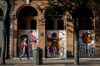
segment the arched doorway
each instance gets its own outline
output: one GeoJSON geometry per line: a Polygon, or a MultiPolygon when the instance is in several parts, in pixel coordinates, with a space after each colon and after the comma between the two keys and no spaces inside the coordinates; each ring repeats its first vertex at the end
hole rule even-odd
{"type": "Polygon", "coordinates": [[[47,49],[46,54],[47,52],[46,57],[49,58],[66,58],[66,48],[68,47],[66,45],[67,41],[66,43],[66,38],[67,34],[66,36],[66,31],[64,27],[64,21],[58,18],[52,19],[49,18],[49,20],[47,17],[46,22],[46,34],[47,36],[46,43],[45,47],[46,45],[46,51],[47,49]]]}
{"type": "Polygon", "coordinates": [[[62,8],[61,6],[54,6],[50,5],[49,8],[48,6],[45,12],[45,16],[46,20],[45,19],[46,23],[45,21],[46,33],[46,38],[45,53],[45,57],[48,58],[66,58],[67,55],[66,52],[67,54],[66,50],[67,46],[66,37],[67,37],[66,32],[66,28],[64,27],[65,25],[65,19],[61,18],[64,17],[65,12],[62,8]]]}
{"type": "MultiPolygon", "coordinates": [[[[2,46],[3,40],[3,22],[4,24],[3,19],[4,18],[2,9],[0,7],[0,55],[1,55],[2,46]]],[[[1,57],[2,56],[0,56],[0,57],[1,57]]]]}
{"type": "Polygon", "coordinates": [[[78,25],[77,24],[78,29],[77,27],[78,32],[78,36],[77,39],[78,37],[79,47],[78,45],[79,49],[78,47],[79,57],[82,58],[86,58],[84,57],[88,58],[86,57],[92,58],[90,57],[95,57],[95,29],[94,31],[95,27],[95,14],[93,10],[94,9],[92,9],[88,7],[84,4],[83,4],[77,9],[76,10],[75,14],[74,12],[75,16],[74,14],[75,19],[79,20],[77,21],[78,25]]]}
{"type": "Polygon", "coordinates": [[[22,50],[22,45],[21,45],[23,40],[25,39],[23,38],[27,38],[28,49],[29,55],[30,56],[32,56],[32,46],[30,42],[31,37],[30,39],[29,35],[32,31],[33,32],[32,35],[34,34],[35,37],[39,37],[38,36],[37,32],[38,34],[37,27],[37,17],[38,13],[35,8],[34,8],[31,6],[27,6],[25,7],[24,7],[19,11],[18,16],[18,26],[17,24],[18,28],[18,38],[17,51],[17,55],[20,56],[23,51],[22,50]]]}

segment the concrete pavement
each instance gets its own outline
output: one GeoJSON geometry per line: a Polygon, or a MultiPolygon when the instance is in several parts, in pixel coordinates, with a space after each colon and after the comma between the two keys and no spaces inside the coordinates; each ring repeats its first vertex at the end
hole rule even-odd
{"type": "Polygon", "coordinates": [[[60,59],[43,59],[43,64],[41,65],[34,65],[33,62],[32,57],[30,60],[24,59],[23,58],[21,62],[18,58],[14,58],[12,59],[7,59],[6,61],[6,65],[0,65],[1,66],[100,66],[100,58],[81,58],[80,61],[80,65],[75,65],[74,63],[74,59],[62,59],[64,60],[60,59]]]}

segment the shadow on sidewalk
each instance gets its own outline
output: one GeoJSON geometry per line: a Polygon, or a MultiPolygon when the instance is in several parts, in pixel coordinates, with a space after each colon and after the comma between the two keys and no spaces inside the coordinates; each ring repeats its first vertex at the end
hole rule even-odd
{"type": "MultiPolygon", "coordinates": [[[[7,61],[6,59],[6,64],[4,65],[0,65],[1,66],[78,66],[76,65],[74,64],[74,60],[70,59],[72,60],[68,59],[70,60],[66,59],[68,60],[61,60],[55,59],[57,60],[52,59],[54,60],[50,59],[43,60],[43,64],[41,65],[36,65],[34,64],[32,59],[29,60],[25,59],[24,58],[21,62],[19,59],[8,59],[7,61]]],[[[79,66],[100,66],[100,60],[96,60],[98,59],[94,60],[89,59],[91,60],[87,59],[81,59],[80,61],[80,65],[79,66]]]]}

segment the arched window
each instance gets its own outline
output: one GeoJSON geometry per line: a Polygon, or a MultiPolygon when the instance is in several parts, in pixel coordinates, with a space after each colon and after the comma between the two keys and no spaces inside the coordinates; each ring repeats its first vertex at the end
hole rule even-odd
{"type": "Polygon", "coordinates": [[[21,29],[36,29],[37,23],[36,18],[35,20],[35,15],[36,17],[38,13],[37,12],[33,7],[29,6],[26,7],[21,9],[18,15],[18,28],[21,29]]]}
{"type": "Polygon", "coordinates": [[[46,30],[63,30],[64,28],[64,24],[63,20],[59,19],[52,19],[52,15],[51,17],[50,15],[48,19],[46,19],[46,30]]]}

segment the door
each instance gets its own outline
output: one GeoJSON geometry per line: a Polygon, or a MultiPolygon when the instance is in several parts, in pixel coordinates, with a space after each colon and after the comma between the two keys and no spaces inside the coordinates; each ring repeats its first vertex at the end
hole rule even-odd
{"type": "Polygon", "coordinates": [[[59,19],[51,20],[53,19],[50,19],[46,20],[46,43],[45,47],[46,45],[45,53],[47,58],[66,58],[66,30],[64,28],[64,24],[63,20],[57,20],[59,19]]]}
{"type": "MultiPolygon", "coordinates": [[[[38,37],[37,30],[36,31],[37,24],[36,20],[30,19],[33,17],[29,16],[26,16],[28,17],[24,17],[20,20],[19,27],[19,48],[20,48],[19,52],[19,56],[22,55],[23,51],[23,44],[22,43],[25,38],[27,38],[28,50],[30,58],[32,55],[33,57],[32,52],[32,42],[29,41],[34,38],[32,37],[30,39],[30,34],[33,36],[35,36],[37,38],[38,37]]],[[[25,56],[26,56],[26,55],[25,54],[25,56]]]]}
{"type": "Polygon", "coordinates": [[[27,53],[24,53],[23,57],[30,56],[32,56],[32,45],[31,41],[34,37],[37,38],[38,36],[37,26],[37,22],[38,18],[37,19],[38,14],[37,10],[31,6],[23,6],[19,8],[17,12],[17,19],[18,17],[17,22],[19,22],[15,24],[17,24],[17,33],[18,31],[17,35],[15,32],[14,36],[17,40],[18,39],[17,45],[17,49],[15,48],[16,46],[14,43],[14,48],[16,49],[15,53],[17,50],[17,56],[20,56],[21,54],[21,57],[23,52],[24,48],[23,50],[24,46],[23,48],[24,45],[26,49],[27,47],[27,51],[24,51],[27,53]],[[25,43],[24,41],[25,39],[25,43]],[[16,35],[18,36],[15,36],[16,35]]]}
{"type": "Polygon", "coordinates": [[[82,57],[86,57],[84,58],[90,57],[88,58],[93,57],[95,56],[95,35],[94,30],[80,30],[79,33],[79,56],[82,57]]]}

